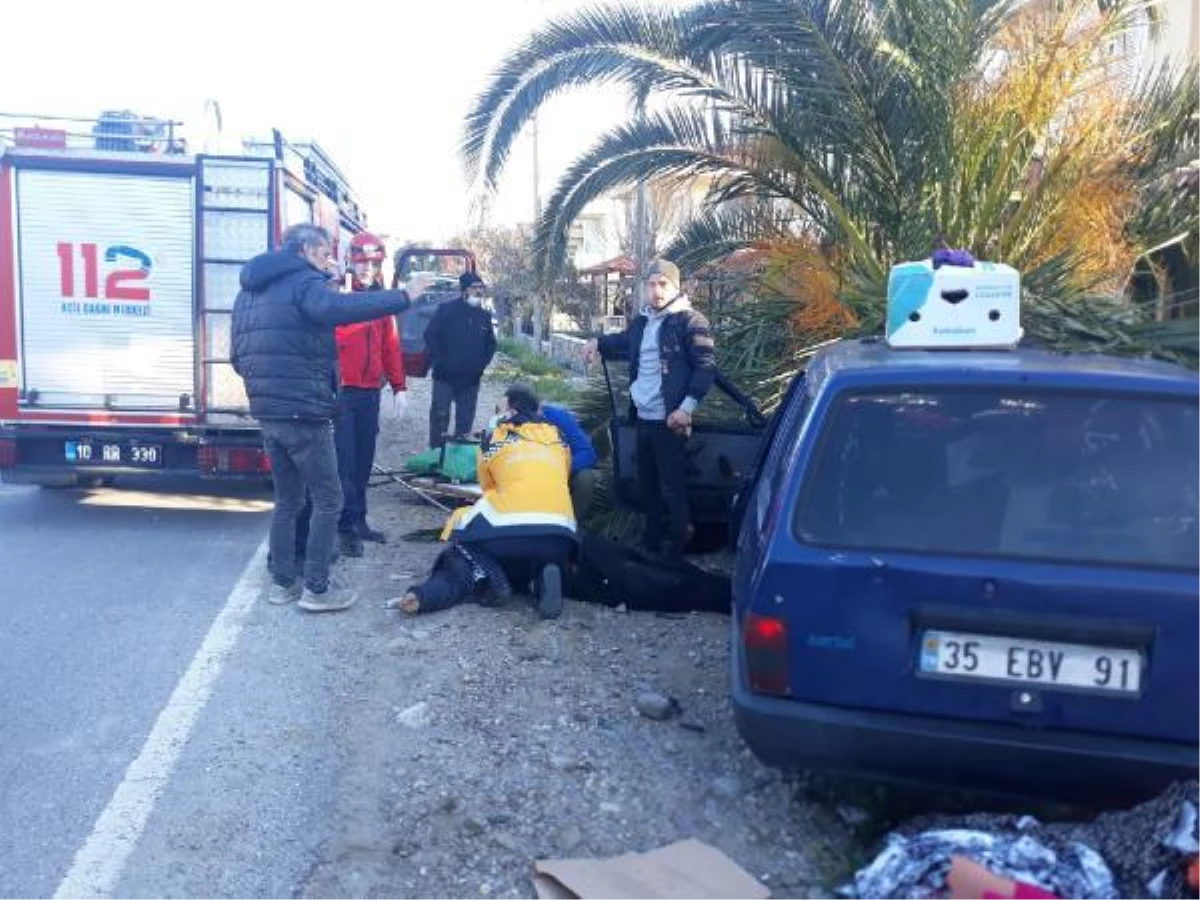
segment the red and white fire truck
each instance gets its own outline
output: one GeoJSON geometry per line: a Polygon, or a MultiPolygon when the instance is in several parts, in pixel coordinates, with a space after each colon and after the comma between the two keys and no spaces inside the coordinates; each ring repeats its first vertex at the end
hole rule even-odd
{"type": "Polygon", "coordinates": [[[269,471],[256,423],[249,417],[243,382],[229,364],[231,313],[242,263],[273,246],[286,226],[310,220],[328,228],[344,250],[350,236],[365,227],[365,219],[339,170],[316,144],[290,144],[276,131],[271,140],[243,144],[244,155],[191,155],[175,137],[175,124],[124,116],[78,126],[81,120],[52,120],[57,127],[7,127],[0,113],[0,477],[5,481],[61,485],[110,479],[113,475],[159,473],[262,477],[269,471]]]}

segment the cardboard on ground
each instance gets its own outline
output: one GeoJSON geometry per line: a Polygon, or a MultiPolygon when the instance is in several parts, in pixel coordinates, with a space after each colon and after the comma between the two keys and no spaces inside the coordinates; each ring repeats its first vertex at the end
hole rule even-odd
{"type": "Polygon", "coordinates": [[[769,893],[763,885],[716,848],[694,839],[688,839],[644,853],[630,853],[606,859],[566,859],[538,861],[535,865],[534,885],[539,898],[709,898],[767,898],[769,893]]]}

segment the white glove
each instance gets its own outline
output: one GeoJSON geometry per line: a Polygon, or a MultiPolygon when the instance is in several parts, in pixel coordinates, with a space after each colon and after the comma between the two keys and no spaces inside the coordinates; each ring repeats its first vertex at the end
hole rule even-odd
{"type": "Polygon", "coordinates": [[[411,301],[415,302],[426,293],[436,280],[432,273],[422,271],[413,274],[402,286],[408,295],[411,301]]]}
{"type": "Polygon", "coordinates": [[[380,416],[381,420],[398,420],[402,418],[408,406],[408,397],[406,391],[392,392],[390,388],[384,388],[384,395],[381,399],[380,416]]]}

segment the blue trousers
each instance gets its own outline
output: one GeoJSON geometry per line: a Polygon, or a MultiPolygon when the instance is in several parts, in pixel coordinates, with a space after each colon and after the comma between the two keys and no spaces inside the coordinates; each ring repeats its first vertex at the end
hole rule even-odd
{"type": "Polygon", "coordinates": [[[337,528],[342,531],[350,531],[366,522],[367,512],[366,492],[374,462],[379,428],[380,390],[344,387],[339,397],[334,430],[338,469],[343,491],[343,507],[337,528]]]}

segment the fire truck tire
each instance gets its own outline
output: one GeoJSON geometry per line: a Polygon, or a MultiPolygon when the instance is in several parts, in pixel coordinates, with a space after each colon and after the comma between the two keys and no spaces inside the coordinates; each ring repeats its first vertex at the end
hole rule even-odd
{"type": "Polygon", "coordinates": [[[38,485],[41,489],[57,490],[79,488],[95,488],[112,486],[115,476],[102,475],[63,474],[65,475],[49,475],[27,476],[20,479],[22,483],[38,485]]]}
{"type": "Polygon", "coordinates": [[[43,489],[57,490],[75,488],[81,486],[81,478],[77,475],[69,475],[51,476],[34,476],[24,479],[25,483],[34,484],[43,489]]]}

